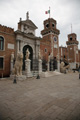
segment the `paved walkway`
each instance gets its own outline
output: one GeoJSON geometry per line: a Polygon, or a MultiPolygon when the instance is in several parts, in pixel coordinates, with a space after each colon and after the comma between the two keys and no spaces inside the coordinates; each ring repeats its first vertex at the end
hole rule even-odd
{"type": "Polygon", "coordinates": [[[31,78],[25,81],[18,81],[17,84],[13,84],[13,81],[9,79],[6,79],[0,80],[0,120],[80,120],[80,81],[78,73],[67,73],[69,74],[64,74],[52,77],[38,79],[34,78],[31,78]]]}

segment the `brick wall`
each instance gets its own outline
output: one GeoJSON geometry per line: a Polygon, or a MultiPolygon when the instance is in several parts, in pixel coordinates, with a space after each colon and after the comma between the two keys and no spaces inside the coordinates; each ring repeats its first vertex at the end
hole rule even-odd
{"type": "MultiPolygon", "coordinates": [[[[51,55],[51,49],[52,43],[51,42],[51,38],[52,36],[53,44],[53,56],[56,57],[57,57],[58,52],[58,48],[54,48],[54,44],[55,44],[53,39],[54,35],[49,34],[45,36],[43,36],[43,38],[40,42],[40,48],[42,56],[42,58],[45,58],[48,62],[48,57],[50,53],[51,55]],[[46,53],[45,50],[45,49],[47,49],[46,53]]],[[[58,47],[58,40],[56,43],[58,47]]]]}
{"type": "Polygon", "coordinates": [[[63,46],[59,47],[59,51],[60,59],[64,59],[64,58],[68,60],[68,55],[67,48],[65,47],[61,47],[63,46]]]}
{"type": "Polygon", "coordinates": [[[3,70],[0,70],[0,76],[1,78],[3,73],[3,77],[6,77],[10,75],[10,65],[11,53],[14,52],[15,52],[15,38],[14,29],[4,26],[0,25],[0,37],[1,35],[4,39],[4,50],[0,50],[0,57],[3,57],[4,59],[4,66],[3,70]],[[11,45],[12,47],[12,48],[10,47],[11,45]],[[13,45],[14,46],[14,50],[13,47],[13,45]]]}

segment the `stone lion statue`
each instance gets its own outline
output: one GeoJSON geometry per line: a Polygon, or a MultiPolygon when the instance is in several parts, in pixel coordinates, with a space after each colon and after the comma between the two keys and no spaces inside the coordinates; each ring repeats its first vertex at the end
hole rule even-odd
{"type": "Polygon", "coordinates": [[[23,52],[22,54],[21,52],[17,54],[17,56],[14,67],[12,73],[13,74],[18,75],[16,76],[22,75],[22,71],[23,59],[23,52]]]}
{"type": "Polygon", "coordinates": [[[67,68],[68,70],[70,67],[70,65],[65,66],[65,63],[63,62],[61,62],[60,67],[60,71],[61,73],[65,73],[67,68]]]}
{"type": "Polygon", "coordinates": [[[26,51],[26,60],[30,59],[29,58],[30,53],[28,49],[26,51]]]}

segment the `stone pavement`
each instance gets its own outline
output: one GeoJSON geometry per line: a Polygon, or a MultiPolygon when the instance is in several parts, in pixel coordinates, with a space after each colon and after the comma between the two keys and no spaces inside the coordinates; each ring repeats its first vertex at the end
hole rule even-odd
{"type": "Polygon", "coordinates": [[[0,120],[80,120],[80,83],[79,74],[77,73],[70,73],[66,74],[63,74],[56,76],[45,78],[38,79],[34,78],[27,79],[26,81],[17,81],[17,84],[13,84],[13,81],[7,78],[8,79],[0,79],[0,120]]]}

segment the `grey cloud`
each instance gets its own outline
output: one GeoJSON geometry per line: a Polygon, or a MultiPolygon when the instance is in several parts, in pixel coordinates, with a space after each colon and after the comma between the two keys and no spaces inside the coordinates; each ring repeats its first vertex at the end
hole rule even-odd
{"type": "MultiPolygon", "coordinates": [[[[60,41],[59,43],[64,45],[64,46],[66,45],[67,35],[71,32],[71,28],[70,27],[72,23],[73,27],[73,32],[75,32],[76,33],[78,37],[77,38],[79,41],[80,33],[80,4],[80,0],[0,0],[0,24],[8,26],[14,28],[16,31],[17,27],[17,24],[19,20],[20,17],[22,17],[22,19],[26,19],[26,12],[29,11],[30,15],[30,19],[38,26],[38,30],[36,32],[37,36],[41,36],[40,33],[40,32],[43,28],[43,21],[49,17],[49,15],[45,15],[45,11],[49,9],[49,5],[51,8],[51,17],[55,19],[56,19],[57,23],[57,27],[60,31],[61,35],[60,33],[59,39],[60,41]]],[[[79,47],[80,49],[80,44],[79,47]]]]}

